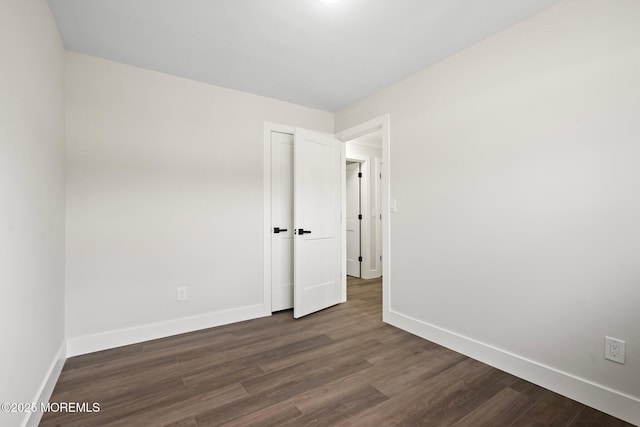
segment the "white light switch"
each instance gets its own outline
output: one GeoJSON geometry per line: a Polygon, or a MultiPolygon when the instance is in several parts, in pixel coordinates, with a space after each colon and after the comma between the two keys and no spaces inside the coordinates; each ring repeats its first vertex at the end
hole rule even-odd
{"type": "Polygon", "coordinates": [[[397,212],[397,200],[395,199],[390,199],[390,212],[397,212]]]}

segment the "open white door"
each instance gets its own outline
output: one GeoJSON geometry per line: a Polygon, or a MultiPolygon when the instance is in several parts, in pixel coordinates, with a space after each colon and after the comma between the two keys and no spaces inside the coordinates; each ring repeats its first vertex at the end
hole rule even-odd
{"type": "Polygon", "coordinates": [[[296,128],[294,142],[294,223],[296,228],[294,238],[294,317],[298,318],[331,306],[340,303],[342,299],[341,265],[342,261],[341,242],[341,214],[342,210],[341,177],[341,170],[344,166],[341,157],[341,142],[331,136],[303,129],[296,128]]]}

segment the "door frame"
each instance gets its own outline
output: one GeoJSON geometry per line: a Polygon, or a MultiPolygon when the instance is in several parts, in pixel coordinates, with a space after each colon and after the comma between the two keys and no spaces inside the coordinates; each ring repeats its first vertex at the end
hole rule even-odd
{"type": "MultiPolygon", "coordinates": [[[[381,130],[382,140],[382,160],[381,207],[382,221],[381,228],[382,250],[382,267],[384,274],[382,278],[382,305],[383,321],[388,323],[390,310],[391,266],[390,236],[391,232],[389,216],[390,162],[390,115],[387,114],[344,130],[333,135],[344,143],[357,138],[381,130]]],[[[272,315],[271,306],[272,289],[271,248],[271,131],[295,134],[295,127],[265,121],[263,136],[263,272],[263,315],[268,316],[272,315]]],[[[342,284],[343,303],[346,299],[346,233],[342,232],[342,248],[341,252],[343,285],[342,284]]],[[[342,193],[342,230],[346,230],[346,170],[342,168],[341,179],[342,193]]],[[[343,144],[343,159],[345,150],[345,144],[343,144]]]]}
{"type": "MultiPolygon", "coordinates": [[[[346,143],[346,142],[374,132],[381,131],[382,141],[382,171],[381,194],[381,210],[382,218],[381,222],[382,266],[383,275],[382,278],[382,307],[383,321],[388,323],[391,300],[390,296],[391,284],[391,262],[390,239],[391,231],[389,214],[390,182],[390,114],[384,115],[359,124],[336,133],[335,137],[346,143]]],[[[343,238],[343,253],[346,253],[346,234],[343,238]]],[[[346,229],[346,220],[343,215],[343,229],[346,229]]],[[[343,177],[343,188],[346,188],[346,178],[343,177]]],[[[343,257],[345,265],[346,272],[346,258],[343,257]]]]}

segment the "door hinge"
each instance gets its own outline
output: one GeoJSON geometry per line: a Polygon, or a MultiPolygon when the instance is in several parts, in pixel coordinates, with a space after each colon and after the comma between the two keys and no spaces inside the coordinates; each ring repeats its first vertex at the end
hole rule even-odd
{"type": "Polygon", "coordinates": [[[362,172],[359,172],[358,174],[358,178],[362,178],[363,174],[362,176],[362,172]]]}
{"type": "Polygon", "coordinates": [[[359,256],[358,259],[359,262],[362,262],[363,260],[362,256],[359,256]]]}
{"type": "Polygon", "coordinates": [[[361,214],[359,214],[358,217],[359,220],[362,220],[363,219],[363,215],[361,214]]]}

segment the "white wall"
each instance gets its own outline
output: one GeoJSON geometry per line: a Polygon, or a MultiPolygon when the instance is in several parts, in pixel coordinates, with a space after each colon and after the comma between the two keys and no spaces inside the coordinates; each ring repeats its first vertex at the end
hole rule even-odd
{"type": "Polygon", "coordinates": [[[71,355],[124,343],[263,314],[263,258],[262,254],[263,202],[263,122],[267,121],[333,132],[333,114],[83,55],[68,52],[66,57],[67,167],[67,330],[71,355]],[[177,286],[187,286],[188,301],[179,303],[175,299],[177,286]],[[204,316],[193,322],[161,323],[191,316],[204,316]]]}
{"type": "MultiPolygon", "coordinates": [[[[64,349],[64,169],[63,47],[46,0],[3,0],[0,6],[0,288],[0,402],[36,402],[40,398],[48,399],[46,381],[51,373],[55,381],[64,349]]],[[[18,425],[26,420],[26,414],[0,412],[0,425],[18,425]]]]}
{"type": "Polygon", "coordinates": [[[336,114],[336,129],[340,130],[385,113],[391,113],[391,197],[397,199],[398,212],[391,216],[391,307],[396,321],[426,336],[510,369],[629,420],[640,421],[640,132],[640,2],[633,0],[568,0],[336,114]],[[627,364],[622,366],[602,359],[605,334],[627,340],[627,364]],[[538,366],[541,373],[526,370],[538,366]],[[589,381],[602,387],[589,388],[589,381]]]}

